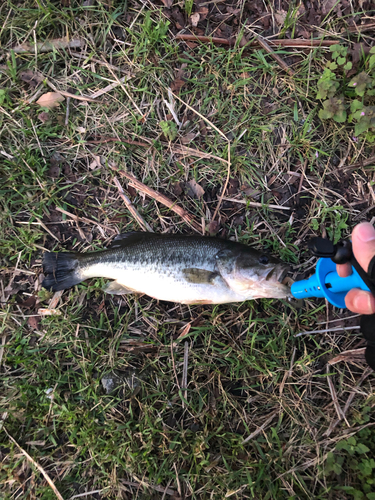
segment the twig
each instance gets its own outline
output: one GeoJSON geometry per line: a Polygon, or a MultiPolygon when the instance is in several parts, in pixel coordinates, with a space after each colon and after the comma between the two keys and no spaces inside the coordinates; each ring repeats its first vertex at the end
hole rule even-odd
{"type": "Polygon", "coordinates": [[[344,166],[339,170],[353,170],[367,166],[374,165],[375,163],[375,156],[371,156],[370,158],[362,160],[351,165],[344,166]]]}
{"type": "Polygon", "coordinates": [[[187,155],[195,156],[201,158],[209,158],[226,163],[227,163],[227,160],[217,156],[213,155],[210,153],[203,152],[186,146],[180,145],[175,145],[173,144],[170,148],[172,153],[176,154],[187,155]]]}
{"type": "Polygon", "coordinates": [[[184,348],[184,354],[183,369],[182,382],[181,387],[184,391],[184,399],[187,400],[187,379],[188,363],[189,345],[187,341],[185,341],[184,348]]]}
{"type": "Polygon", "coordinates": [[[304,331],[299,333],[295,335],[295,337],[299,337],[303,335],[308,335],[312,334],[325,333],[350,330],[360,329],[360,326],[347,326],[345,327],[337,327],[329,329],[325,329],[312,331],[304,331]]]}
{"type": "Polygon", "coordinates": [[[125,76],[123,77],[117,81],[108,85],[102,89],[99,90],[91,95],[91,98],[95,99],[98,97],[99,97],[104,94],[109,92],[120,85],[128,79],[128,78],[129,77],[125,76]]]}
{"type": "Polygon", "coordinates": [[[164,195],[161,194],[139,181],[132,175],[124,171],[119,170],[117,167],[110,165],[108,166],[115,171],[120,175],[126,178],[131,181],[131,185],[148,196],[152,198],[161,203],[177,214],[191,226],[197,232],[201,233],[201,228],[199,224],[195,221],[193,217],[188,214],[185,210],[174,203],[168,198],[164,195]]]}
{"type": "Polygon", "coordinates": [[[223,137],[223,138],[227,143],[228,152],[227,167],[227,176],[217,205],[211,220],[212,222],[214,221],[222,203],[224,195],[228,185],[230,177],[231,161],[231,142],[223,132],[219,129],[209,120],[195,109],[187,103],[176,94],[174,94],[169,88],[168,90],[172,96],[173,95],[176,98],[185,106],[198,116],[223,137]]]}
{"type": "Polygon", "coordinates": [[[279,55],[278,56],[264,38],[252,31],[253,34],[256,38],[258,42],[265,51],[270,54],[271,57],[279,64],[281,68],[285,70],[290,76],[294,76],[295,72],[283,61],[279,55]]]}
{"type": "Polygon", "coordinates": [[[67,127],[69,123],[70,104],[71,97],[67,97],[66,110],[65,122],[65,126],[67,127]]]}
{"type": "Polygon", "coordinates": [[[172,496],[176,494],[176,491],[170,488],[166,489],[163,487],[144,482],[145,481],[136,482],[128,481],[121,479],[120,478],[121,483],[127,485],[140,488],[138,487],[142,486],[144,488],[149,488],[159,492],[163,493],[166,491],[167,494],[172,496]]]}
{"type": "Polygon", "coordinates": [[[45,83],[53,90],[68,98],[70,98],[83,101],[94,102],[99,104],[103,104],[101,102],[91,97],[72,93],[57,89],[55,85],[50,82],[50,81],[46,80],[45,83]]]}
{"type": "Polygon", "coordinates": [[[115,79],[118,84],[119,85],[120,85],[122,89],[128,98],[132,103],[135,108],[141,117],[143,118],[143,114],[132,97],[128,92],[123,83],[126,79],[128,77],[124,77],[120,79],[119,79],[112,69],[109,66],[108,69],[112,75],[115,79]]]}
{"type": "Polygon", "coordinates": [[[95,140],[88,140],[84,142],[87,144],[100,144],[110,142],[124,142],[129,144],[138,146],[143,147],[149,147],[153,145],[151,144],[138,141],[134,141],[126,138],[108,137],[100,137],[99,139],[95,140]]]}
{"type": "Polygon", "coordinates": [[[296,352],[296,348],[294,348],[292,356],[289,370],[285,372],[283,379],[280,385],[279,392],[280,397],[282,396],[283,390],[287,379],[291,376],[293,368],[296,352]]]}
{"type": "Polygon", "coordinates": [[[120,67],[115,66],[105,61],[100,60],[83,54],[77,53],[72,53],[71,56],[78,59],[85,60],[98,64],[119,72],[123,74],[125,74],[130,78],[134,77],[135,75],[131,72],[120,67]]]}
{"type": "Polygon", "coordinates": [[[337,356],[330,360],[328,362],[329,365],[333,365],[338,363],[342,361],[349,362],[365,362],[365,356],[366,346],[365,348],[355,349],[345,351],[341,353],[337,356]]]}
{"type": "Polygon", "coordinates": [[[222,197],[223,201],[226,201],[233,202],[246,205],[257,208],[261,208],[265,207],[271,209],[287,210],[291,210],[291,208],[278,205],[263,203],[247,201],[248,200],[244,200],[222,197]]]}
{"type": "Polygon", "coordinates": [[[35,461],[16,441],[8,432],[4,426],[3,429],[7,435],[9,439],[13,442],[22,453],[42,474],[59,500],[64,500],[62,496],[57,489],[55,485],[49,476],[45,471],[42,466],[35,461]]]}
{"type": "MultiPolygon", "coordinates": [[[[348,410],[351,405],[354,398],[357,393],[357,391],[362,383],[373,371],[371,368],[367,368],[369,369],[365,370],[361,377],[356,386],[350,394],[345,405],[343,411],[343,413],[345,416],[348,410]]],[[[328,430],[324,433],[324,436],[329,436],[335,428],[339,423],[341,419],[338,419],[331,423],[328,430]]]]}
{"type": "Polygon", "coordinates": [[[326,372],[328,375],[327,380],[329,387],[333,403],[339,420],[345,419],[346,423],[347,423],[348,427],[350,427],[340,406],[338,400],[336,391],[331,378],[329,375],[330,373],[330,368],[328,364],[326,366],[326,372]]]}
{"type": "Polygon", "coordinates": [[[297,192],[295,198],[295,204],[298,205],[300,197],[300,195],[303,183],[305,176],[306,169],[308,161],[307,158],[304,163],[300,177],[300,180],[297,192]]]}
{"type": "Polygon", "coordinates": [[[180,496],[182,496],[182,492],[180,483],[177,468],[175,463],[174,461],[173,466],[175,471],[175,475],[177,484],[177,489],[180,496]]]}
{"type": "MultiPolygon", "coordinates": [[[[283,39],[265,39],[270,46],[281,46],[287,48],[302,48],[327,47],[341,43],[337,40],[313,40],[295,39],[291,40],[283,39]]],[[[197,41],[205,43],[210,42],[217,44],[227,45],[231,46],[235,45],[235,40],[230,40],[216,37],[202,36],[187,34],[177,34],[174,39],[185,41],[197,41]]],[[[253,41],[245,47],[259,47],[260,43],[257,41],[253,41]]]]}
{"type": "Polygon", "coordinates": [[[39,42],[35,43],[26,42],[20,45],[16,46],[11,49],[14,52],[19,54],[24,53],[29,53],[33,54],[43,52],[50,52],[57,49],[76,48],[81,48],[82,44],[81,40],[77,39],[73,39],[69,40],[65,38],[55,39],[43,42],[39,42]]]}
{"type": "Polygon", "coordinates": [[[179,390],[179,392],[181,388],[178,379],[177,371],[176,369],[174,357],[173,350],[173,342],[171,342],[171,356],[173,369],[176,381],[177,386],[179,390]]]}
{"type": "Polygon", "coordinates": [[[99,222],[91,220],[87,218],[83,217],[79,217],[59,207],[55,207],[55,210],[64,214],[71,218],[75,221],[80,221],[84,222],[88,224],[91,224],[99,226],[107,230],[113,231],[113,232],[117,233],[117,232],[114,228],[105,226],[102,226],[99,222]]]}
{"type": "Polygon", "coordinates": [[[91,496],[95,494],[101,493],[110,488],[112,487],[110,486],[108,486],[104,488],[99,490],[94,490],[78,494],[75,495],[69,498],[69,500],[73,500],[77,498],[81,498],[91,496]]]}
{"type": "Polygon", "coordinates": [[[119,192],[119,194],[122,199],[133,216],[137,221],[142,228],[142,229],[146,231],[153,232],[152,228],[150,227],[148,223],[144,221],[144,220],[138,212],[130,200],[125,194],[123,189],[120,183],[116,177],[114,177],[114,182],[119,192]]]}
{"type": "Polygon", "coordinates": [[[275,410],[270,416],[269,418],[265,420],[263,424],[259,427],[245,439],[241,442],[242,445],[246,443],[257,436],[258,435],[268,426],[279,412],[279,410],[275,410]]]}

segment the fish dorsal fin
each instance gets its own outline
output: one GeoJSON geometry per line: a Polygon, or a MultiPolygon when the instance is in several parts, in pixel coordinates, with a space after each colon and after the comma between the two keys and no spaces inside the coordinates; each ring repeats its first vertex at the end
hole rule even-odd
{"type": "Polygon", "coordinates": [[[198,284],[213,284],[214,280],[218,275],[218,273],[197,268],[186,268],[182,270],[182,272],[185,278],[189,283],[198,284]]]}
{"type": "Polygon", "coordinates": [[[114,295],[123,295],[128,294],[135,293],[135,290],[133,290],[121,284],[116,281],[111,281],[113,282],[109,282],[104,288],[103,291],[106,293],[114,295]]]}
{"type": "Polygon", "coordinates": [[[153,237],[158,236],[157,234],[148,232],[130,232],[126,233],[122,233],[117,235],[112,241],[109,248],[113,248],[127,246],[134,243],[138,243],[142,241],[145,237],[149,238],[153,237]]]}

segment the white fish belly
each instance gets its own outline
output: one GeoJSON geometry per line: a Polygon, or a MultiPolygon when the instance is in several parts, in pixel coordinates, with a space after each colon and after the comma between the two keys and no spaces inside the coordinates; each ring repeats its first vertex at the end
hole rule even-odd
{"type": "Polygon", "coordinates": [[[146,267],[145,268],[104,263],[97,263],[82,271],[86,279],[90,278],[99,277],[114,279],[120,284],[127,288],[139,293],[145,294],[156,299],[187,304],[202,303],[209,303],[216,304],[243,301],[245,298],[231,290],[227,285],[225,281],[220,277],[215,278],[212,283],[189,283],[181,271],[172,270],[167,268],[161,272],[160,269],[146,267]]]}

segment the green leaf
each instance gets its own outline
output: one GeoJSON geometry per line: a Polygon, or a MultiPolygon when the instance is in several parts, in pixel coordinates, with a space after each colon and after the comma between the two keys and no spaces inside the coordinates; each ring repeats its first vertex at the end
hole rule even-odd
{"type": "Polygon", "coordinates": [[[338,65],[342,65],[345,64],[346,60],[346,58],[344,57],[338,57],[337,59],[337,63],[338,65]]]}
{"type": "Polygon", "coordinates": [[[341,48],[340,44],[335,44],[330,46],[330,51],[334,53],[334,52],[338,52],[342,49],[341,48]]]}
{"type": "Polygon", "coordinates": [[[334,464],[333,465],[333,472],[335,472],[338,476],[342,471],[342,469],[340,464],[336,463],[334,464]]]}
{"type": "Polygon", "coordinates": [[[319,118],[322,120],[329,119],[333,117],[333,112],[331,112],[325,109],[321,109],[320,111],[319,109],[319,118]]]}
{"type": "Polygon", "coordinates": [[[161,128],[163,133],[169,141],[173,141],[177,136],[178,133],[177,128],[175,122],[169,121],[161,121],[159,124],[161,128]]]}
{"type": "Polygon", "coordinates": [[[348,70],[352,69],[352,63],[353,62],[349,61],[344,65],[344,70],[348,70]]]}
{"type": "Polygon", "coordinates": [[[356,451],[361,454],[366,453],[368,453],[370,450],[367,446],[361,443],[359,443],[356,447],[356,451]]]}
{"type": "Polygon", "coordinates": [[[369,500],[375,500],[375,492],[369,492],[371,493],[367,493],[366,498],[369,500]]]}
{"type": "Polygon", "coordinates": [[[371,78],[367,73],[363,72],[362,72],[357,75],[350,81],[348,85],[351,87],[355,88],[355,93],[356,91],[357,95],[363,96],[365,91],[366,87],[372,83],[372,79],[371,78]]]}
{"type": "Polygon", "coordinates": [[[333,118],[336,122],[341,123],[345,122],[347,117],[347,112],[344,110],[340,110],[340,111],[333,115],[333,118]]]}
{"type": "Polygon", "coordinates": [[[375,46],[373,46],[370,50],[369,52],[372,54],[375,54],[375,46]]]}
{"type": "Polygon", "coordinates": [[[354,113],[358,110],[361,110],[363,107],[363,103],[360,101],[356,99],[352,101],[350,107],[351,112],[354,113]]]}
{"type": "Polygon", "coordinates": [[[332,70],[334,70],[338,68],[338,66],[335,62],[331,62],[329,65],[329,68],[332,70]]]}
{"type": "MultiPolygon", "coordinates": [[[[369,68],[372,69],[375,65],[375,54],[371,56],[369,60],[369,68]]],[[[374,46],[373,48],[375,48],[374,46]]]]}
{"type": "Polygon", "coordinates": [[[364,132],[368,130],[369,126],[369,122],[364,120],[359,122],[355,125],[355,135],[357,136],[364,132]]]}

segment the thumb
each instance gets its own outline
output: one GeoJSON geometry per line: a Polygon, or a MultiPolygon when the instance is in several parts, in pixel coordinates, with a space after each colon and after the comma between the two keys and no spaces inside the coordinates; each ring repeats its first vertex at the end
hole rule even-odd
{"type": "Polygon", "coordinates": [[[362,268],[367,272],[370,263],[372,259],[375,255],[375,230],[371,223],[366,222],[358,225],[354,228],[352,235],[352,240],[353,252],[355,257],[362,268]]]}

